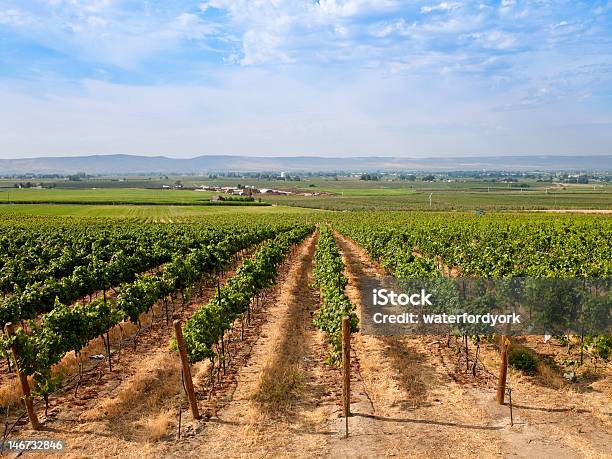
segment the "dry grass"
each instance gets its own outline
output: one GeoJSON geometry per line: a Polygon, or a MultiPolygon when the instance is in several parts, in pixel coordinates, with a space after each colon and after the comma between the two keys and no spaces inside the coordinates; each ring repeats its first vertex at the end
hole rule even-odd
{"type": "Polygon", "coordinates": [[[296,363],[290,358],[283,358],[281,362],[274,362],[265,366],[261,375],[256,393],[253,395],[253,399],[271,412],[281,412],[290,407],[292,401],[300,389],[303,385],[303,380],[299,364],[296,363]]]}
{"type": "Polygon", "coordinates": [[[123,382],[115,393],[101,400],[95,408],[84,413],[81,418],[89,420],[101,419],[125,415],[126,412],[149,412],[163,405],[163,401],[180,393],[181,386],[180,377],[180,370],[178,366],[178,360],[168,352],[162,352],[142,365],[136,373],[123,382]]]}
{"type": "MultiPolygon", "coordinates": [[[[510,351],[513,350],[522,351],[532,355],[536,359],[535,368],[535,376],[539,384],[545,387],[548,387],[556,389],[560,389],[567,386],[566,382],[562,376],[552,363],[551,363],[531,347],[516,343],[512,343],[510,351]]],[[[519,370],[514,370],[520,373],[524,373],[519,370]]]]}
{"type": "Polygon", "coordinates": [[[271,349],[261,372],[257,386],[251,398],[262,412],[271,415],[288,415],[294,402],[304,384],[303,378],[302,357],[306,355],[305,342],[305,324],[310,318],[308,311],[308,303],[311,294],[308,283],[300,278],[309,271],[312,264],[314,244],[304,244],[299,262],[293,264],[284,285],[292,287],[282,292],[280,302],[287,305],[286,312],[279,325],[270,337],[271,349]]]}
{"type": "Polygon", "coordinates": [[[169,410],[164,410],[156,415],[143,417],[137,424],[138,426],[142,428],[145,436],[149,441],[158,441],[167,435],[169,427],[171,426],[173,417],[176,416],[169,410]]]}
{"type": "Polygon", "coordinates": [[[192,380],[195,387],[206,386],[209,382],[210,378],[211,366],[212,364],[210,360],[206,360],[193,364],[191,367],[192,380]]]}
{"type": "Polygon", "coordinates": [[[275,329],[274,334],[270,338],[270,342],[274,344],[269,354],[268,360],[264,365],[256,388],[251,398],[257,403],[261,409],[269,414],[281,414],[289,410],[293,401],[303,384],[303,379],[301,367],[301,359],[304,354],[304,332],[302,310],[294,305],[279,327],[275,329]]]}
{"type": "Polygon", "coordinates": [[[557,389],[563,388],[566,384],[566,382],[556,369],[552,368],[546,361],[539,359],[536,364],[536,369],[538,377],[541,383],[547,387],[551,387],[557,389]]]}
{"type": "MultiPolygon", "coordinates": [[[[86,362],[90,355],[105,353],[103,342],[101,338],[99,338],[91,341],[89,345],[81,351],[80,358],[76,356],[74,352],[69,353],[57,364],[53,366],[52,372],[55,376],[61,374],[65,377],[78,373],[78,368],[79,360],[86,362]]],[[[23,395],[17,374],[14,374],[14,377],[0,387],[0,406],[5,407],[12,407],[17,405],[23,395]]],[[[31,377],[28,377],[31,389],[34,385],[31,377]]]]}
{"type": "Polygon", "coordinates": [[[3,407],[14,407],[20,404],[20,401],[22,394],[21,386],[16,375],[11,381],[1,387],[0,388],[0,405],[3,407]]]}
{"type": "Polygon", "coordinates": [[[386,346],[386,354],[391,361],[391,367],[397,369],[396,379],[402,389],[407,395],[411,406],[418,406],[426,400],[427,396],[427,389],[433,378],[432,371],[423,365],[423,357],[414,349],[410,347],[406,340],[401,337],[384,337],[382,340],[386,346]]]}
{"type": "Polygon", "coordinates": [[[62,374],[66,376],[78,373],[79,359],[85,363],[91,355],[102,354],[106,355],[105,347],[102,338],[96,338],[90,342],[90,344],[81,350],[80,357],[77,357],[73,351],[65,355],[61,361],[53,367],[53,374],[62,374]]]}

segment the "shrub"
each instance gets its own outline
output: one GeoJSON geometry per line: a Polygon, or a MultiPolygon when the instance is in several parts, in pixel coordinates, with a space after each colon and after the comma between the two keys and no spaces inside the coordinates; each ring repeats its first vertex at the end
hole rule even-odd
{"type": "Polygon", "coordinates": [[[511,348],[508,355],[508,364],[513,368],[530,374],[535,372],[537,364],[537,359],[535,355],[531,352],[526,349],[522,348],[511,348]]]}

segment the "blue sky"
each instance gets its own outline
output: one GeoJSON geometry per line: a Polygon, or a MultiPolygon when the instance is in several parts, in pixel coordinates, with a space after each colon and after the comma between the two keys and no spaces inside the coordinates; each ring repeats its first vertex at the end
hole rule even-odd
{"type": "Polygon", "coordinates": [[[64,155],[124,153],[186,157],[204,154],[361,156],[369,155],[436,156],[563,154],[612,154],[612,1],[497,0],[493,1],[281,0],[137,1],[133,0],[0,0],[0,158],[64,155]]]}

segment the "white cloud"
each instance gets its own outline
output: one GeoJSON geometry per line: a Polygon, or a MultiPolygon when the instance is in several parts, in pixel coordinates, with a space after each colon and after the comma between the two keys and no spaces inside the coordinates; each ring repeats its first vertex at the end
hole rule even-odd
{"type": "Polygon", "coordinates": [[[28,22],[28,18],[24,12],[20,10],[16,9],[8,9],[3,11],[0,10],[0,25],[15,26],[17,27],[25,24],[28,22]]]}
{"type": "Polygon", "coordinates": [[[505,15],[509,15],[514,9],[516,5],[516,0],[502,0],[500,4],[499,11],[500,15],[504,16],[505,15]]]}
{"type": "Polygon", "coordinates": [[[293,61],[286,52],[283,51],[281,45],[281,37],[276,33],[263,30],[249,30],[244,34],[243,41],[243,45],[244,57],[239,61],[243,65],[256,65],[270,62],[283,63],[289,63],[293,61]]]}
{"type": "Polygon", "coordinates": [[[314,10],[319,14],[323,16],[340,18],[360,15],[375,11],[380,13],[397,7],[401,2],[394,0],[319,0],[314,6],[314,10]]]}
{"type": "Polygon", "coordinates": [[[219,29],[215,26],[207,23],[201,19],[198,15],[190,13],[181,13],[170,23],[168,29],[164,32],[162,30],[162,34],[172,37],[178,38],[197,39],[202,39],[212,34],[219,29]]]}
{"type": "Polygon", "coordinates": [[[338,1],[336,0],[321,0],[318,4],[318,10],[321,14],[330,16],[341,17],[346,17],[355,15],[359,10],[361,1],[353,0],[338,1]]]}
{"type": "Polygon", "coordinates": [[[488,31],[470,34],[469,37],[479,46],[485,48],[503,50],[507,50],[515,47],[518,43],[516,37],[510,34],[494,30],[488,31]]]}
{"type": "Polygon", "coordinates": [[[108,9],[113,6],[114,0],[68,0],[69,7],[88,13],[99,13],[104,11],[108,9]]]}
{"type": "Polygon", "coordinates": [[[381,23],[376,24],[370,28],[370,34],[378,38],[384,38],[391,35],[395,33],[403,34],[409,30],[409,26],[403,18],[396,21],[381,23]]]}
{"type": "Polygon", "coordinates": [[[426,6],[421,7],[420,12],[426,14],[436,12],[446,12],[454,10],[460,8],[463,4],[456,2],[448,2],[444,1],[436,5],[426,6]]]}

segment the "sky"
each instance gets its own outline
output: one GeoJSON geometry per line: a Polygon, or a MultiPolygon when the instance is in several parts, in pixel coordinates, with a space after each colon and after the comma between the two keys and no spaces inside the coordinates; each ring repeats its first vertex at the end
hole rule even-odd
{"type": "Polygon", "coordinates": [[[124,153],[184,157],[211,154],[278,155],[443,157],[456,156],[612,154],[612,1],[547,0],[417,1],[375,0],[155,0],[0,0],[0,158],[124,153]]]}

